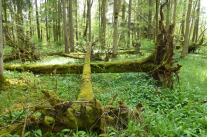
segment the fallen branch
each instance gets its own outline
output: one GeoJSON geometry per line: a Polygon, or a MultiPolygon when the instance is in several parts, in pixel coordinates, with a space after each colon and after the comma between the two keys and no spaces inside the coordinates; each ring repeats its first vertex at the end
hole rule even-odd
{"type": "Polygon", "coordinates": [[[30,104],[28,105],[27,114],[26,112],[24,127],[23,125],[22,137],[24,137],[25,130],[27,122],[27,120],[29,109],[30,104]]]}

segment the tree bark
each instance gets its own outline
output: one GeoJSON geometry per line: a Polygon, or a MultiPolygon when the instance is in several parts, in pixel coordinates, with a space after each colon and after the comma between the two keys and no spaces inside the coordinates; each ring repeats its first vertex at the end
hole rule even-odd
{"type": "MultiPolygon", "coordinates": [[[[157,38],[158,35],[159,27],[158,15],[159,11],[159,0],[156,0],[156,16],[155,14],[156,18],[155,16],[156,20],[156,29],[155,27],[156,31],[155,33],[157,38]]],[[[157,43],[157,39],[156,37],[156,41],[157,43]]]]}
{"type": "Polygon", "coordinates": [[[48,3],[47,5],[47,0],[45,0],[45,15],[46,13],[45,21],[46,25],[45,23],[46,27],[45,25],[46,29],[46,39],[48,43],[49,39],[48,28],[48,18],[47,20],[48,16],[48,15],[47,11],[48,13],[47,9],[49,9],[47,7],[48,3]]]}
{"type": "Polygon", "coordinates": [[[169,28],[170,20],[170,15],[171,11],[170,4],[171,6],[170,2],[171,3],[170,1],[172,0],[168,0],[167,6],[167,10],[166,23],[166,28],[168,29],[169,28]]]}
{"type": "Polygon", "coordinates": [[[102,5],[103,9],[102,16],[102,36],[103,34],[102,39],[102,48],[106,47],[105,46],[105,40],[106,26],[106,0],[102,0],[102,5]]]}
{"type": "Polygon", "coordinates": [[[185,39],[184,38],[185,31],[184,33],[185,29],[185,20],[186,10],[186,6],[185,1],[187,0],[184,0],[184,1],[183,5],[184,3],[183,8],[183,15],[181,23],[181,40],[185,39]]]}
{"type": "Polygon", "coordinates": [[[189,42],[188,44],[189,40],[188,41],[189,37],[189,29],[190,17],[192,5],[192,0],[189,0],[188,4],[188,8],[186,20],[186,29],[184,41],[184,44],[182,52],[180,58],[185,58],[185,56],[188,52],[188,46],[189,42]]]}
{"type": "Polygon", "coordinates": [[[67,36],[68,38],[67,32],[67,28],[66,15],[65,4],[65,0],[62,0],[63,12],[63,21],[64,31],[64,35],[65,49],[65,53],[69,53],[68,39],[67,36]]]}
{"type": "Polygon", "coordinates": [[[115,59],[117,54],[117,47],[118,49],[117,45],[118,33],[118,17],[121,4],[121,0],[114,0],[114,30],[113,45],[113,51],[112,55],[115,59]]]}
{"type": "Polygon", "coordinates": [[[69,20],[70,34],[70,51],[73,52],[74,50],[74,41],[73,28],[73,17],[72,10],[73,12],[72,5],[72,0],[69,0],[69,20]]]}
{"type": "Polygon", "coordinates": [[[126,30],[125,25],[126,27],[125,23],[126,25],[125,16],[126,7],[125,0],[123,0],[122,7],[121,11],[122,9],[122,15],[121,26],[121,30],[122,30],[120,35],[119,44],[120,45],[125,45],[126,41],[125,43],[125,28],[126,30]]]}
{"type": "Polygon", "coordinates": [[[75,10],[76,24],[75,26],[76,30],[76,44],[78,40],[78,26],[79,28],[78,23],[78,7],[77,0],[75,0],[75,5],[76,9],[75,10]]]}
{"type": "Polygon", "coordinates": [[[129,4],[128,13],[128,37],[127,46],[129,49],[130,45],[130,37],[131,23],[131,6],[132,0],[129,0],[129,4]]]}
{"type": "Polygon", "coordinates": [[[3,37],[2,22],[2,0],[0,0],[0,87],[2,85],[4,73],[3,72],[3,37]]]}
{"type": "MultiPolygon", "coordinates": [[[[195,13],[197,6],[198,1],[196,1],[194,6],[193,9],[192,14],[192,18],[190,28],[189,37],[189,41],[190,41],[192,29],[193,29],[193,26],[195,18],[195,13]]],[[[188,41],[188,43],[189,43],[189,42],[188,41]]]]}
{"type": "Polygon", "coordinates": [[[194,25],[194,29],[192,41],[195,42],[199,41],[198,40],[198,31],[199,23],[200,9],[200,0],[198,2],[198,6],[197,11],[196,20],[194,25]]]}
{"type": "Polygon", "coordinates": [[[88,0],[88,4],[89,12],[89,17],[88,15],[89,19],[88,17],[89,29],[89,42],[91,42],[91,0],[88,0]]]}
{"type": "Polygon", "coordinates": [[[39,18],[38,11],[37,0],[35,0],[36,12],[36,16],[37,28],[38,40],[41,40],[40,35],[40,29],[39,18]]]}
{"type": "Polygon", "coordinates": [[[30,1],[29,6],[29,17],[30,29],[30,37],[32,37],[32,25],[31,12],[32,6],[30,1]]]}
{"type": "Polygon", "coordinates": [[[176,25],[176,16],[177,4],[177,0],[174,0],[174,7],[173,18],[173,22],[174,26],[173,33],[174,33],[176,25]]]}
{"type": "Polygon", "coordinates": [[[149,0],[149,10],[148,23],[149,21],[148,28],[148,39],[151,40],[151,39],[152,29],[151,31],[152,27],[151,29],[152,15],[152,0],[149,0]]]}

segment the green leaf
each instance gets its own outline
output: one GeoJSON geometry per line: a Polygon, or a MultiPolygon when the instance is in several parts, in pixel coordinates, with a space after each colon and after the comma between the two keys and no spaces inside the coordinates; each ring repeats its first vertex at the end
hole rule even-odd
{"type": "Polygon", "coordinates": [[[60,132],[70,132],[70,129],[64,129],[60,132]]]}
{"type": "Polygon", "coordinates": [[[34,132],[38,134],[41,136],[42,136],[42,131],[39,129],[34,132]]]}
{"type": "Polygon", "coordinates": [[[31,134],[31,132],[29,131],[24,134],[25,137],[31,134]]]}

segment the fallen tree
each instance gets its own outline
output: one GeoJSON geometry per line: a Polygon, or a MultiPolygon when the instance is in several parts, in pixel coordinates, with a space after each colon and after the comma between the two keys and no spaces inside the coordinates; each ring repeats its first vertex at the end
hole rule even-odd
{"type": "MultiPolygon", "coordinates": [[[[138,60],[123,61],[117,62],[109,62],[95,63],[91,63],[91,69],[92,73],[115,73],[134,72],[149,72],[157,67],[158,66],[154,64],[154,59],[155,55],[153,54],[149,56],[149,57],[138,60]]],[[[54,72],[55,69],[56,71],[56,73],[59,74],[68,74],[66,73],[74,74],[78,74],[82,73],[84,64],[70,64],[66,65],[23,65],[24,71],[29,71],[34,73],[35,74],[49,74],[54,72]]],[[[22,72],[23,70],[21,65],[4,65],[4,69],[6,70],[17,71],[22,72]]]]}
{"type": "MultiPolygon", "coordinates": [[[[50,132],[56,133],[61,131],[64,129],[70,129],[74,131],[78,128],[78,130],[97,131],[101,131],[102,133],[106,133],[106,127],[117,127],[122,128],[123,126],[127,128],[129,118],[134,118],[138,119],[141,125],[144,119],[141,114],[141,109],[142,105],[140,102],[135,109],[129,109],[128,106],[123,103],[123,101],[118,101],[119,107],[112,105],[115,98],[107,105],[103,106],[93,95],[91,76],[90,60],[91,44],[89,44],[83,68],[83,73],[81,81],[81,87],[77,101],[67,101],[65,102],[58,97],[54,92],[48,90],[42,89],[41,91],[44,95],[47,100],[39,104],[33,106],[29,106],[23,110],[27,110],[27,114],[31,111],[33,112],[23,120],[16,122],[11,125],[4,127],[0,132],[1,135],[6,136],[6,135],[16,133],[20,135],[24,136],[25,128],[29,129],[31,130],[37,126],[42,132],[44,136],[48,136],[50,132]],[[40,117],[33,115],[37,112],[41,113],[40,117]],[[49,101],[49,106],[42,105],[49,101]]],[[[139,134],[146,134],[143,132],[139,134]]]]}
{"type": "MultiPolygon", "coordinates": [[[[175,60],[173,58],[174,53],[173,40],[173,32],[174,24],[170,25],[168,30],[165,29],[164,24],[164,15],[162,11],[163,7],[167,4],[168,0],[167,2],[161,5],[160,12],[161,19],[159,22],[159,33],[157,37],[157,41],[155,45],[155,51],[149,56],[148,57],[137,60],[124,61],[116,62],[92,63],[91,64],[91,69],[92,73],[113,73],[136,72],[144,72],[152,74],[153,78],[159,81],[159,85],[162,86],[166,86],[172,88],[173,86],[173,75],[176,75],[179,79],[178,74],[178,72],[182,66],[178,64],[175,67],[174,64],[175,60]]],[[[35,74],[48,74],[53,73],[54,70],[56,70],[56,73],[59,74],[73,73],[78,74],[82,73],[83,68],[83,64],[71,64],[69,65],[22,65],[24,66],[16,65],[4,65],[4,69],[9,70],[14,70],[22,72],[23,70],[32,72],[35,74]]]]}
{"type": "Polygon", "coordinates": [[[16,52],[9,58],[5,59],[10,61],[11,60],[16,58],[13,56],[17,56],[17,57],[22,59],[20,60],[24,62],[27,61],[32,61],[30,62],[40,60],[40,56],[38,55],[34,52],[35,48],[30,42],[29,44],[29,40],[28,37],[25,37],[19,34],[18,37],[22,42],[23,44],[24,42],[25,47],[20,46],[19,44],[12,40],[10,36],[8,35],[10,34],[6,34],[5,36],[7,45],[8,45],[13,48],[16,52]]]}
{"type": "MultiPolygon", "coordinates": [[[[32,129],[37,126],[42,130],[44,136],[47,136],[48,131],[57,133],[63,129],[70,129],[75,130],[77,129],[90,131],[95,130],[101,130],[102,133],[106,133],[106,127],[111,126],[115,126],[119,129],[122,125],[127,126],[129,118],[133,116],[138,119],[141,126],[144,119],[141,114],[141,109],[142,105],[140,102],[135,109],[130,109],[122,101],[118,101],[119,107],[112,105],[115,98],[108,105],[104,106],[95,98],[93,97],[93,93],[91,79],[91,70],[97,73],[110,72],[146,72],[151,74],[156,79],[160,81],[160,84],[164,85],[168,87],[173,87],[173,74],[177,74],[178,70],[182,67],[178,63],[177,67],[174,67],[173,52],[173,37],[172,30],[174,25],[170,26],[168,32],[164,29],[162,9],[166,3],[161,6],[160,15],[161,13],[160,28],[160,32],[157,38],[156,48],[154,52],[149,56],[143,59],[130,61],[120,62],[98,63],[90,64],[91,47],[89,45],[87,52],[84,64],[64,65],[36,66],[24,66],[24,70],[28,71],[29,70],[35,73],[52,73],[56,68],[56,73],[77,73],[83,70],[81,89],[77,101],[67,101],[65,102],[58,97],[54,92],[48,90],[42,89],[41,91],[44,95],[47,100],[39,104],[25,108],[25,110],[29,111],[33,111],[30,115],[23,120],[12,124],[3,128],[0,132],[1,135],[4,135],[16,133],[24,135],[24,131],[25,127],[30,127],[26,129],[32,129]],[[38,117],[33,114],[40,111],[41,115],[42,116],[38,117]],[[49,101],[50,105],[46,106],[42,105],[49,101]]],[[[21,66],[11,66],[5,65],[5,69],[22,71],[21,66]]],[[[140,134],[145,134],[146,137],[147,135],[145,131],[140,134]]]]}

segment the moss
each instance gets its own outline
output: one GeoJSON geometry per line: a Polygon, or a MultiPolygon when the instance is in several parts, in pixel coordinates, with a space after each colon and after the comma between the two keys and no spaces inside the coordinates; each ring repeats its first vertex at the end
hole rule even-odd
{"type": "Polygon", "coordinates": [[[6,79],[5,78],[4,76],[0,74],[0,87],[4,84],[6,79]]]}
{"type": "Polygon", "coordinates": [[[44,122],[49,125],[55,123],[55,119],[51,117],[45,117],[44,122]]]}
{"type": "Polygon", "coordinates": [[[116,125],[116,119],[115,118],[108,115],[105,117],[106,125],[112,127],[115,125],[116,125]]]}
{"type": "Polygon", "coordinates": [[[45,89],[43,89],[41,91],[44,94],[45,98],[50,99],[49,101],[51,105],[55,105],[58,104],[62,102],[62,100],[57,95],[55,95],[55,93],[53,91],[45,90],[45,89]],[[51,98],[51,99],[50,99],[51,98]]]}
{"type": "Polygon", "coordinates": [[[108,111],[114,110],[117,109],[117,106],[107,105],[106,107],[108,111]]]}
{"type": "Polygon", "coordinates": [[[10,132],[15,128],[18,126],[19,127],[17,129],[12,132],[15,133],[19,135],[21,135],[22,134],[23,124],[19,126],[18,125],[20,124],[18,123],[14,124],[13,125],[1,130],[0,133],[1,136],[4,137],[5,137],[9,134],[12,134],[10,132]]]}

